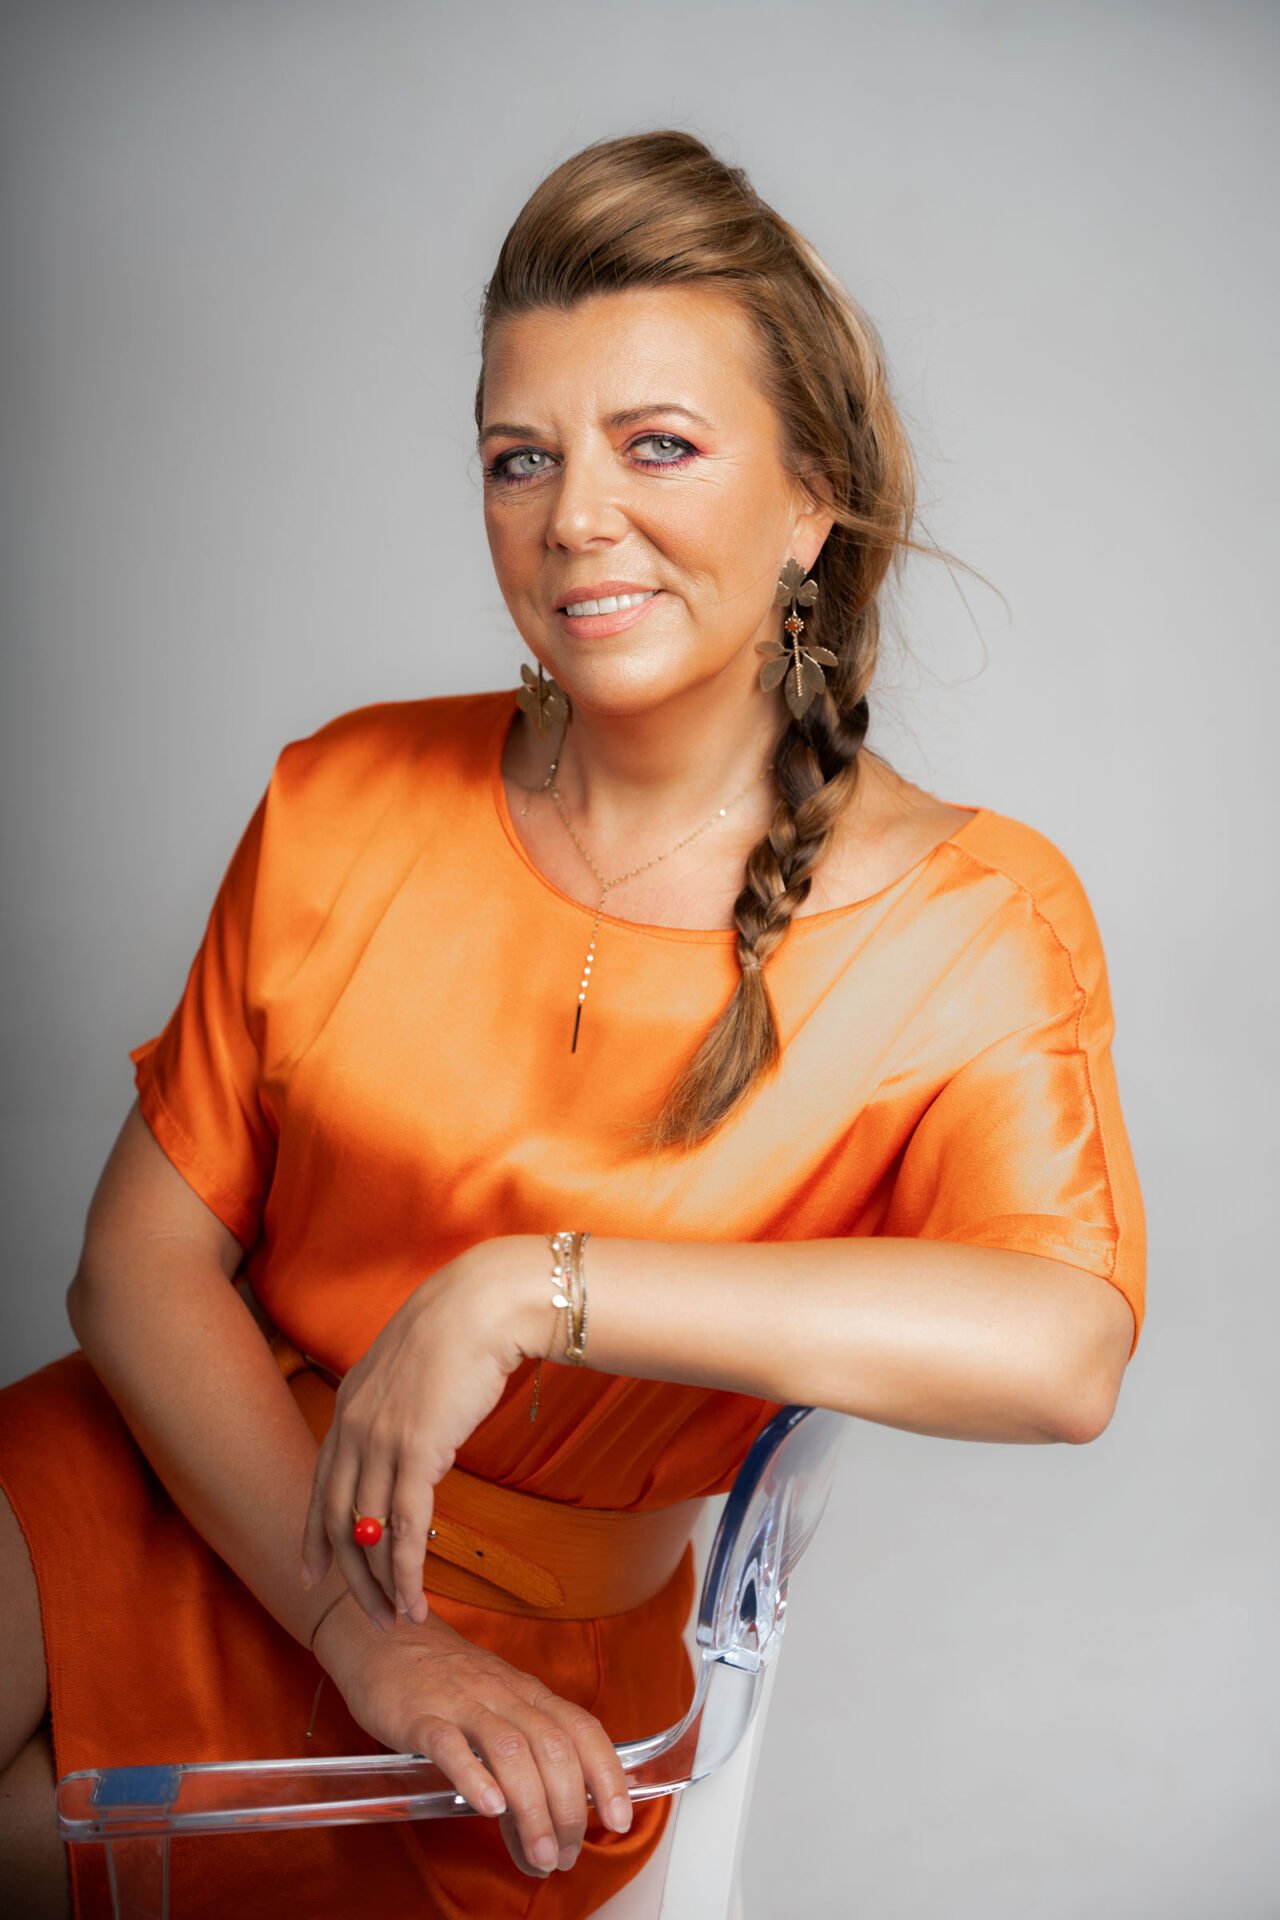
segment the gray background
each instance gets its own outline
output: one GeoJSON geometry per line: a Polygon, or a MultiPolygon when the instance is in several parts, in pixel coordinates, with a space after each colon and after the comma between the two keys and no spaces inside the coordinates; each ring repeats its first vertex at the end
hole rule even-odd
{"type": "Polygon", "coordinates": [[[1274,814],[1260,774],[1277,713],[1274,572],[1262,564],[1276,514],[1276,9],[1235,5],[577,5],[30,4],[3,9],[3,818],[5,1080],[3,1378],[14,1378],[73,1345],[63,1306],[94,1181],[133,1093],[126,1048],[159,1029],[179,994],[221,871],[284,742],[366,701],[514,683],[522,656],[487,560],[471,416],[478,298],[505,228],[540,175],[591,138],[674,123],[706,137],[815,241],[880,326],[920,467],[923,526],[993,583],[914,561],[873,703],[873,740],[907,774],[957,805],[989,804],[1048,833],[1081,873],[1104,936],[1117,1014],[1116,1064],[1150,1218],[1150,1316],[1111,1428],[1088,1448],[945,1443],[864,1422],[853,1427],[826,1527],[799,1575],[747,1855],[749,1920],[856,1915],[862,1920],[1258,1920],[1278,1912],[1275,1339],[1272,1245],[1274,814]]]}

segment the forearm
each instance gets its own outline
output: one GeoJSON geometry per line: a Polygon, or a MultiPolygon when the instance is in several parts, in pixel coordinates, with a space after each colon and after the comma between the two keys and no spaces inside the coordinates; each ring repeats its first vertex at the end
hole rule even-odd
{"type": "MultiPolygon", "coordinates": [[[[288,1632],[305,1646],[321,1613],[346,1584],[336,1566],[310,1592],[301,1587],[298,1572],[300,1547],[318,1449],[259,1329],[226,1275],[195,1250],[142,1240],[127,1259],[118,1247],[108,1261],[83,1265],[68,1294],[68,1310],[77,1339],[162,1482],[194,1527],[288,1632]]],[[[350,1604],[337,1609],[337,1615],[357,1613],[350,1604]]]]}
{"type": "MultiPolygon", "coordinates": [[[[887,1237],[760,1243],[672,1243],[592,1237],[586,1249],[589,1319],[586,1364],[600,1371],[740,1391],[768,1400],[819,1405],[919,1433],[960,1439],[1031,1443],[1083,1438],[1090,1424],[1089,1387],[1081,1366],[1083,1313],[1095,1278],[1038,1256],[953,1243],[887,1237]]],[[[539,1304],[529,1329],[547,1328],[546,1285],[525,1292],[539,1304]]],[[[525,1265],[538,1258],[534,1236],[519,1237],[525,1265]]]]}

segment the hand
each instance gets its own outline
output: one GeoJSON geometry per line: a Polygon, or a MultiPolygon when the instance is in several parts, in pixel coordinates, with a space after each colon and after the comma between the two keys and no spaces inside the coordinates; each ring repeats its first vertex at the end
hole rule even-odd
{"type": "Polygon", "coordinates": [[[316,1654],[338,1686],[356,1722],[394,1753],[418,1752],[431,1760],[478,1812],[499,1817],[509,1853],[521,1871],[540,1877],[573,1866],[583,1841],[588,1813],[587,1790],[606,1825],[620,1833],[631,1825],[632,1812],[625,1777],[605,1729],[589,1712],[557,1695],[538,1680],[475,1645],[436,1617],[388,1637],[370,1632],[356,1609],[338,1606],[316,1634],[316,1654]]]}
{"type": "Polygon", "coordinates": [[[436,1485],[452,1467],[457,1451],[500,1399],[509,1374],[554,1334],[542,1236],[504,1236],[471,1249],[435,1273],[411,1294],[340,1384],[332,1424],[319,1450],[302,1544],[303,1585],[318,1584],[335,1558],[350,1590],[373,1623],[389,1631],[400,1612],[419,1625],[429,1613],[422,1579],[436,1485]],[[352,1507],[363,1515],[388,1516],[381,1540],[370,1548],[357,1545],[352,1537],[352,1507]]]}

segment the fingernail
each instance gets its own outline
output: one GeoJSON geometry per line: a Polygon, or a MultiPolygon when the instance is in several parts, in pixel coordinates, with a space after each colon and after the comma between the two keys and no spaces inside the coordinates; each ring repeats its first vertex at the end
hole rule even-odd
{"type": "Polygon", "coordinates": [[[578,1856],[578,1848],[571,1846],[566,1846],[560,1850],[557,1864],[559,1870],[567,1870],[572,1867],[578,1856]]]}
{"type": "Polygon", "coordinates": [[[483,1811],[492,1815],[498,1815],[506,1812],[506,1803],[500,1792],[492,1787],[483,1791],[480,1797],[480,1803],[483,1811]]]}
{"type": "Polygon", "coordinates": [[[548,1870],[555,1868],[558,1860],[558,1850],[553,1838],[545,1836],[535,1844],[531,1858],[534,1864],[548,1870]]]}
{"type": "Polygon", "coordinates": [[[632,1822],[632,1807],[629,1798],[618,1796],[609,1803],[609,1818],[611,1826],[617,1831],[624,1832],[628,1830],[632,1822]]]}
{"type": "Polygon", "coordinates": [[[304,1565],[301,1570],[301,1582],[304,1589],[310,1589],[313,1583],[309,1569],[304,1565]]]}

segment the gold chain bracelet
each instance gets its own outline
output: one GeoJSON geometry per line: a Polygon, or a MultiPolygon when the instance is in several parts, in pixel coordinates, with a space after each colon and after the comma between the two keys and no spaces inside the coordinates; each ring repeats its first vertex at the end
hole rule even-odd
{"type": "Polygon", "coordinates": [[[588,1231],[573,1235],[570,1256],[572,1278],[571,1301],[566,1337],[565,1357],[569,1364],[581,1365],[585,1357],[587,1326],[587,1294],[584,1261],[585,1244],[590,1237],[588,1231]]]}
{"type": "MultiPolygon", "coordinates": [[[[587,1323],[587,1303],[583,1251],[590,1232],[561,1231],[547,1234],[552,1260],[552,1290],[550,1303],[556,1312],[566,1315],[564,1359],[570,1364],[581,1365],[585,1354],[587,1323]]],[[[539,1358],[535,1374],[529,1421],[536,1419],[540,1402],[540,1389],[543,1360],[539,1358]]]]}

